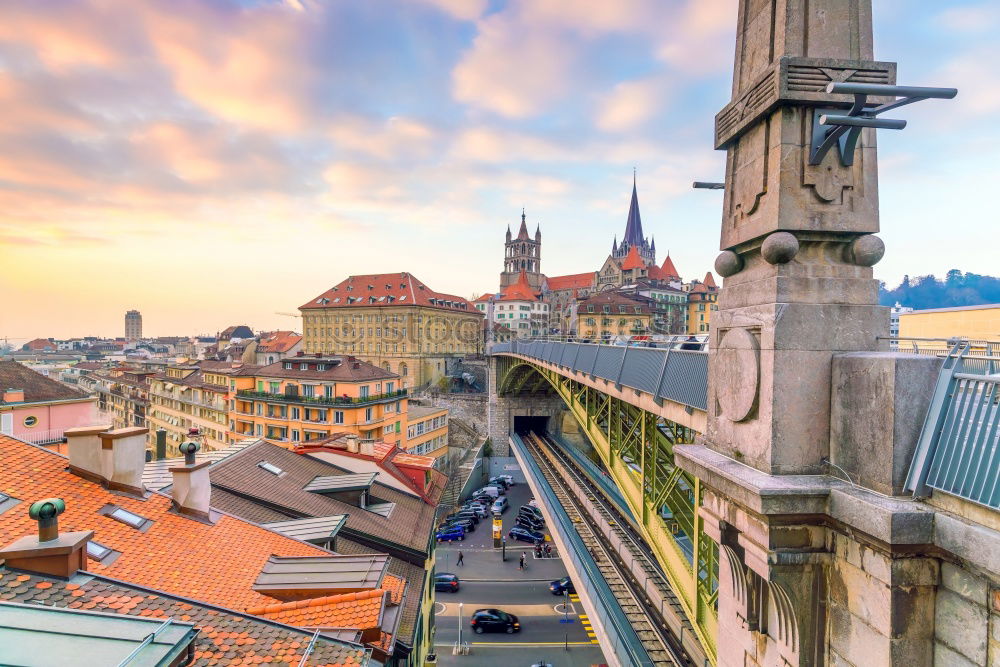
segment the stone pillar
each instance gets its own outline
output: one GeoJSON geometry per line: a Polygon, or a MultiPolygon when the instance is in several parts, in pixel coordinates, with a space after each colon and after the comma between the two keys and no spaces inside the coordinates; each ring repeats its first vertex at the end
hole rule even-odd
{"type": "Polygon", "coordinates": [[[732,101],[716,117],[716,147],[727,151],[726,182],[720,253],[715,268],[725,279],[711,333],[709,418],[705,443],[712,448],[767,473],[820,473],[829,451],[830,368],[834,352],[876,350],[877,336],[888,334],[888,309],[877,306],[877,285],[870,267],[882,257],[883,243],[873,234],[879,230],[875,138],[873,130],[864,130],[850,166],[844,166],[836,149],[829,151],[820,165],[809,165],[815,108],[846,104],[848,96],[830,96],[823,91],[830,81],[895,83],[895,64],[872,61],[871,0],[740,0],[732,101]]]}

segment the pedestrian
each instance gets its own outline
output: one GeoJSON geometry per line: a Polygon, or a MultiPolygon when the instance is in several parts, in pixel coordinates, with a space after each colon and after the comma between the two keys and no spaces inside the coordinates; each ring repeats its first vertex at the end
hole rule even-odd
{"type": "Polygon", "coordinates": [[[552,550],[550,544],[546,544],[545,547],[545,557],[547,558],[551,558],[551,554],[552,550]]]}
{"type": "Polygon", "coordinates": [[[525,569],[526,561],[524,552],[522,552],[520,556],[519,567],[520,571],[525,569]]]}
{"type": "Polygon", "coordinates": [[[457,566],[463,566],[464,564],[464,555],[460,550],[458,553],[457,562],[457,566]]]}

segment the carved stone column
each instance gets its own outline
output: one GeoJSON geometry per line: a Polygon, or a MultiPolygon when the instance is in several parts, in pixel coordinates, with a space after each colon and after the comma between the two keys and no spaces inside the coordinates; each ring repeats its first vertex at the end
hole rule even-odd
{"type": "Polygon", "coordinates": [[[882,257],[883,243],[872,234],[878,231],[877,169],[874,130],[864,130],[851,164],[845,167],[837,150],[830,151],[819,166],[809,164],[814,108],[848,101],[847,96],[830,96],[823,91],[831,80],[895,84],[895,64],[872,61],[871,0],[740,0],[732,101],[716,116],[716,147],[727,149],[726,183],[720,253],[715,267],[725,278],[711,332],[709,419],[705,445],[769,474],[822,473],[821,459],[829,455],[830,360],[836,352],[876,350],[876,336],[888,334],[888,310],[877,305],[877,285],[870,267],[882,257]]]}

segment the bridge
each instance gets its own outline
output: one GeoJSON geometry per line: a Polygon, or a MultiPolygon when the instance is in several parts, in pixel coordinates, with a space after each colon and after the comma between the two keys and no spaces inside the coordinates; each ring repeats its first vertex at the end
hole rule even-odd
{"type": "MultiPolygon", "coordinates": [[[[703,351],[552,341],[514,341],[491,346],[498,396],[536,393],[542,383],[559,397],[586,436],[628,506],[630,517],[641,539],[655,559],[676,603],[667,613],[670,624],[689,627],[688,652],[712,661],[715,657],[716,603],[718,583],[718,545],[706,535],[696,509],[700,503],[699,481],[674,464],[673,446],[693,442],[696,434],[705,431],[707,398],[707,353],[703,351]]],[[[515,455],[528,456],[528,448],[515,446],[515,455]]],[[[558,449],[549,443],[550,456],[559,456],[558,449]]]]}

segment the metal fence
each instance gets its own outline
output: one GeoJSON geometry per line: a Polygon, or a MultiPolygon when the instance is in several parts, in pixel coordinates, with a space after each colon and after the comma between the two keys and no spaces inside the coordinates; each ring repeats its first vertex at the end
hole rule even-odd
{"type": "Polygon", "coordinates": [[[955,345],[946,354],[908,475],[906,488],[919,497],[929,496],[932,489],[948,493],[994,509],[1000,509],[1000,376],[996,373],[1000,366],[995,355],[984,354],[972,342],[964,341],[955,345]]]}
{"type": "Polygon", "coordinates": [[[541,340],[516,341],[492,345],[491,354],[516,354],[557,365],[568,370],[582,373],[651,394],[658,399],[665,399],[703,411],[707,409],[708,354],[703,350],[655,348],[541,340]]]}

